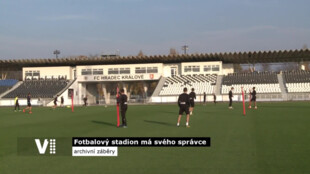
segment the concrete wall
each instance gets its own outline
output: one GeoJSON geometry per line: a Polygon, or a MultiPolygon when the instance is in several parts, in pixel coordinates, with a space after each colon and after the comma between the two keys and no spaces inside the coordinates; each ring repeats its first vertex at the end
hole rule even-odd
{"type": "Polygon", "coordinates": [[[25,75],[26,71],[40,71],[40,78],[46,78],[44,77],[51,78],[52,78],[53,75],[54,78],[58,78],[58,76],[62,76],[64,77],[66,76],[69,80],[73,79],[72,68],[69,66],[61,66],[57,67],[24,67],[23,70],[23,79],[25,79],[25,75]]]}
{"type": "Polygon", "coordinates": [[[234,73],[234,69],[233,64],[223,64],[222,67],[223,67],[222,70],[222,74],[220,75],[226,75],[230,73],[234,73]]]}
{"type": "Polygon", "coordinates": [[[186,75],[203,74],[216,74],[221,75],[223,74],[223,70],[222,63],[221,61],[211,61],[209,62],[189,62],[181,63],[181,73],[182,75],[186,75]],[[184,68],[187,66],[198,66],[200,67],[200,71],[198,72],[185,72],[184,68]],[[204,66],[214,66],[217,65],[219,66],[219,71],[211,71],[213,70],[206,72],[204,70],[204,66]]]}

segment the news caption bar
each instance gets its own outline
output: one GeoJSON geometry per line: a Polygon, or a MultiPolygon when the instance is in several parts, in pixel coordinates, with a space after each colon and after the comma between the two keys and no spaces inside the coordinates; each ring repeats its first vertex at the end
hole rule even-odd
{"type": "Polygon", "coordinates": [[[157,137],[142,137],[144,138],[138,137],[72,137],[72,156],[118,156],[118,147],[211,147],[211,137],[165,137],[161,138],[157,137]]]}

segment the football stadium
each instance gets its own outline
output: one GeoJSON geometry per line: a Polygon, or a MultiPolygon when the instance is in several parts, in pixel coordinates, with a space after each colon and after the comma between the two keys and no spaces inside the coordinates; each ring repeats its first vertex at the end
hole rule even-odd
{"type": "Polygon", "coordinates": [[[298,50],[294,51],[281,51],[205,54],[190,54],[174,56],[161,55],[149,56],[96,58],[42,59],[0,60],[2,78],[1,83],[1,130],[2,134],[1,153],[1,173],[32,173],[37,166],[46,173],[96,173],[101,170],[107,173],[137,173],[206,173],[305,173],[309,170],[309,150],[310,138],[308,132],[309,121],[310,73],[301,62],[310,60],[310,50],[298,50]],[[89,157],[79,158],[71,156],[71,137],[211,137],[211,147],[119,147],[118,157],[89,157]],[[185,88],[196,90],[195,109],[190,117],[190,128],[186,128],[184,119],[177,128],[178,98],[185,88]],[[237,72],[236,67],[247,62],[264,63],[281,63],[292,62],[300,65],[294,71],[264,72],[237,72]],[[128,98],[128,129],[117,128],[117,89],[123,89],[128,98]],[[56,138],[57,144],[57,154],[40,156],[34,145],[34,138],[56,138]],[[257,92],[257,108],[248,108],[253,86],[257,92]],[[233,109],[228,109],[229,97],[228,93],[233,86],[233,109]],[[27,97],[30,92],[32,111],[23,110],[27,105],[27,97]],[[15,108],[17,96],[20,108],[15,108]],[[62,97],[63,106],[59,106],[62,97]],[[54,107],[55,98],[58,106],[54,107]],[[125,166],[119,167],[122,162],[125,166]],[[216,103],[213,102],[216,95],[216,103]],[[29,139],[33,140],[32,145],[29,139]]]}
{"type": "Polygon", "coordinates": [[[310,48],[310,9],[310,1],[304,0],[224,0],[218,1],[204,0],[47,0],[0,0],[0,174],[274,174],[310,174],[310,48]]]}

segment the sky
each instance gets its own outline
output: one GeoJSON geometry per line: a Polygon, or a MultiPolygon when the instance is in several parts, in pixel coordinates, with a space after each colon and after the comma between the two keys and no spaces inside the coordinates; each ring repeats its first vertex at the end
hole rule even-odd
{"type": "Polygon", "coordinates": [[[53,51],[57,49],[62,53],[58,57],[65,57],[83,55],[88,56],[93,55],[114,54],[118,51],[121,56],[137,55],[140,50],[147,55],[161,55],[168,54],[171,47],[182,53],[181,46],[188,45],[188,53],[206,53],[281,50],[291,50],[300,49],[305,45],[310,46],[310,0],[304,0],[0,0],[0,59],[50,58],[54,58],[53,51]]]}

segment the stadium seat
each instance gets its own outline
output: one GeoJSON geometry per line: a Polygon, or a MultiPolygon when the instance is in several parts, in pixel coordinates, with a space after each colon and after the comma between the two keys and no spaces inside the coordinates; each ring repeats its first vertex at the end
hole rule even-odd
{"type": "Polygon", "coordinates": [[[254,87],[256,88],[256,92],[259,93],[281,93],[281,91],[279,83],[277,78],[277,74],[273,72],[253,72],[251,73],[235,73],[227,74],[229,75],[223,77],[223,80],[221,92],[223,94],[227,94],[231,88],[232,87],[234,87],[234,93],[238,94],[242,93],[241,88],[242,87],[243,87],[245,92],[247,92],[253,88],[254,87]]]}
{"type": "Polygon", "coordinates": [[[288,93],[297,93],[306,92],[310,92],[310,71],[298,70],[300,71],[293,71],[287,72],[289,71],[284,72],[285,86],[287,89],[288,93]]]}
{"type": "Polygon", "coordinates": [[[3,97],[4,98],[15,98],[18,94],[20,98],[26,98],[28,93],[31,93],[31,96],[34,98],[53,98],[54,96],[55,95],[67,86],[68,82],[67,80],[59,80],[53,79],[51,80],[27,80],[23,82],[20,86],[3,97]]]}
{"type": "Polygon", "coordinates": [[[169,77],[167,78],[159,95],[164,96],[173,96],[178,95],[182,93],[184,87],[187,87],[188,89],[195,88],[195,90],[196,94],[200,95],[206,92],[206,94],[211,94],[214,92],[214,88],[216,84],[217,76],[218,75],[192,75],[194,76],[188,75],[180,75],[182,76],[177,76],[169,77]]]}
{"type": "Polygon", "coordinates": [[[0,94],[1,94],[8,90],[15,85],[18,81],[19,80],[11,79],[7,79],[5,80],[0,80],[0,94]]]}

